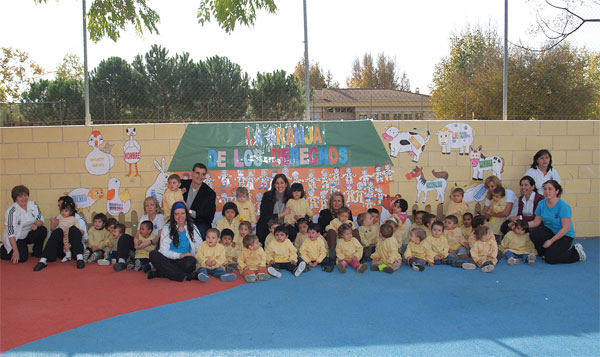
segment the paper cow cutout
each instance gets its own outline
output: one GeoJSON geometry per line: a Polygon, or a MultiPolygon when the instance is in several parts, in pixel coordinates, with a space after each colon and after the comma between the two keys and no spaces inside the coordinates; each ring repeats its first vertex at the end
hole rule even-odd
{"type": "MultiPolygon", "coordinates": [[[[427,137],[425,138],[420,134],[416,132],[404,132],[397,128],[393,127],[388,127],[382,137],[389,142],[390,152],[390,156],[396,158],[400,152],[408,152],[411,156],[413,162],[418,162],[421,154],[425,148],[425,144],[430,140],[430,133],[427,129],[427,137]]],[[[416,128],[413,130],[420,130],[416,128]]]]}

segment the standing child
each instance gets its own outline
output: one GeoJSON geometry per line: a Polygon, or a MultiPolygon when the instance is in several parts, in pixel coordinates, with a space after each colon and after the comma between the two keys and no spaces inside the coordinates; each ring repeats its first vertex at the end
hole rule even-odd
{"type": "Polygon", "coordinates": [[[471,249],[471,256],[475,264],[470,263],[466,263],[462,266],[469,270],[477,268],[476,266],[480,267],[483,272],[492,272],[494,269],[498,261],[497,257],[498,253],[498,249],[494,235],[489,227],[485,226],[479,226],[474,232],[476,240],[471,249]]]}
{"type": "Polygon", "coordinates": [[[509,265],[515,265],[519,263],[521,258],[530,265],[535,265],[537,252],[534,245],[529,236],[529,226],[527,221],[521,220],[517,220],[512,231],[509,231],[504,237],[501,243],[501,249],[506,257],[509,265]]]}
{"type": "MultiPolygon", "coordinates": [[[[494,190],[492,194],[492,199],[490,207],[490,214],[494,214],[502,212],[506,210],[507,202],[505,196],[505,189],[501,186],[497,186],[494,190]]],[[[489,226],[493,234],[497,235],[501,233],[500,228],[505,219],[498,217],[490,216],[489,226]]]]}
{"type": "Polygon", "coordinates": [[[363,246],[363,254],[362,263],[370,259],[372,254],[375,252],[375,248],[380,241],[379,230],[379,225],[374,223],[373,219],[373,215],[367,212],[363,212],[357,216],[357,220],[359,227],[360,242],[363,246]]]}
{"type": "Polygon", "coordinates": [[[227,273],[225,268],[227,261],[225,249],[223,245],[219,244],[219,229],[211,228],[207,230],[204,242],[201,243],[196,254],[197,268],[196,272],[198,280],[205,283],[210,281],[209,274],[225,282],[234,281],[237,277],[237,275],[233,273],[227,273]]]}
{"type": "Polygon", "coordinates": [[[377,246],[376,251],[372,256],[373,261],[370,269],[374,271],[380,270],[390,274],[399,269],[402,263],[402,259],[399,253],[399,247],[396,239],[393,239],[393,227],[388,224],[383,224],[379,230],[379,234],[383,240],[377,246]]]}
{"type": "Polygon", "coordinates": [[[275,218],[273,218],[267,222],[268,227],[270,232],[265,239],[265,248],[273,241],[275,240],[275,230],[278,226],[279,228],[280,223],[279,219],[275,218]]]}
{"type": "Polygon", "coordinates": [[[285,216],[284,223],[292,225],[295,225],[298,219],[305,217],[312,219],[313,215],[313,211],[311,209],[308,201],[305,197],[305,193],[303,185],[300,183],[293,183],[290,189],[292,196],[286,203],[286,208],[290,208],[290,213],[285,216]]]}
{"type": "Polygon", "coordinates": [[[308,227],[308,239],[304,240],[299,250],[301,259],[307,263],[307,266],[305,270],[309,270],[309,268],[313,268],[320,264],[323,271],[329,272],[333,272],[334,263],[327,255],[328,250],[325,240],[320,233],[320,226],[312,222],[308,227]]]}
{"type": "MultiPolygon", "coordinates": [[[[221,244],[224,246],[226,255],[227,263],[226,270],[228,273],[232,273],[238,269],[237,259],[239,254],[238,253],[242,250],[237,250],[234,246],[233,241],[234,237],[234,233],[229,229],[224,229],[221,233],[221,244]]],[[[242,244],[239,244],[239,247],[242,247],[242,244]]]]}
{"type": "Polygon", "coordinates": [[[237,206],[232,202],[228,202],[223,205],[222,213],[223,217],[216,222],[216,227],[220,232],[225,229],[229,229],[234,232],[234,242],[237,245],[241,245],[241,240],[239,236],[239,232],[240,220],[238,217],[239,213],[237,206]]]}
{"type": "Polygon", "coordinates": [[[242,243],[244,248],[243,248],[242,252],[238,258],[238,264],[240,272],[246,281],[252,283],[259,281],[268,280],[270,276],[267,271],[266,264],[266,254],[262,248],[259,240],[256,235],[249,234],[243,238],[242,243]]]}
{"type": "Polygon", "coordinates": [[[153,233],[154,225],[150,220],[146,220],[141,223],[134,240],[134,246],[136,250],[134,260],[133,270],[138,271],[142,270],[147,274],[151,268],[149,258],[150,252],[156,249],[155,243],[157,236],[153,233]]]}
{"type": "Polygon", "coordinates": [[[464,245],[468,250],[470,247],[468,244],[468,240],[470,236],[473,231],[472,223],[473,221],[473,214],[469,212],[467,212],[463,215],[462,219],[462,223],[463,222],[460,228],[463,233],[465,240],[467,240],[467,244],[464,245]]]}
{"type": "Polygon", "coordinates": [[[110,233],[105,227],[107,220],[107,216],[103,213],[97,213],[93,218],[93,227],[89,229],[88,236],[88,246],[87,250],[89,255],[86,263],[91,264],[104,257],[104,252],[106,248],[106,241],[109,237],[110,233]]]}
{"type": "Polygon", "coordinates": [[[468,252],[465,246],[466,240],[463,234],[463,232],[458,226],[458,219],[455,215],[450,215],[445,218],[444,223],[444,234],[446,237],[449,247],[449,254],[460,259],[466,259],[468,252]]]}
{"type": "MultiPolygon", "coordinates": [[[[63,240],[65,256],[62,260],[62,262],[66,262],[72,260],[72,256],[71,247],[68,237],[69,229],[73,226],[78,225],[78,220],[75,216],[75,207],[73,203],[67,201],[63,201],[60,206],[60,211],[61,215],[57,228],[62,229],[63,233],[63,240]]],[[[83,255],[81,255],[81,258],[77,258],[78,260],[83,259],[83,255]]]]}
{"type": "Polygon", "coordinates": [[[238,209],[239,213],[240,220],[249,221],[253,225],[257,224],[256,214],[254,206],[250,198],[248,190],[246,187],[238,187],[236,190],[236,199],[234,203],[238,209]]]}
{"type": "Polygon", "coordinates": [[[363,248],[361,244],[357,239],[353,237],[352,232],[353,227],[345,223],[340,225],[338,232],[339,240],[335,249],[337,262],[337,266],[341,273],[345,273],[348,265],[354,267],[359,273],[363,273],[367,270],[368,266],[366,263],[360,263],[363,253],[363,248]]]}
{"type": "Polygon", "coordinates": [[[464,195],[464,190],[459,187],[455,187],[452,191],[450,197],[451,199],[446,210],[446,216],[453,215],[457,217],[459,222],[458,225],[462,225],[462,219],[463,215],[469,211],[467,203],[463,201],[464,195]]]}
{"type": "Polygon", "coordinates": [[[164,209],[164,221],[168,222],[170,217],[173,204],[177,202],[185,202],[182,191],[180,188],[181,184],[181,180],[180,176],[176,174],[173,174],[168,177],[168,186],[164,193],[162,202],[164,209]]]}
{"type": "Polygon", "coordinates": [[[404,256],[408,264],[416,271],[424,271],[426,263],[427,264],[432,267],[434,266],[434,255],[426,239],[426,233],[424,229],[420,228],[414,228],[409,232],[410,241],[405,252],[404,256]]]}
{"type": "Polygon", "coordinates": [[[298,253],[296,249],[288,238],[288,228],[285,226],[278,226],[275,230],[275,240],[271,242],[267,246],[266,250],[268,265],[269,265],[268,270],[269,274],[278,278],[282,276],[280,270],[283,269],[290,271],[298,278],[306,268],[306,264],[303,260],[298,263],[298,253]]]}

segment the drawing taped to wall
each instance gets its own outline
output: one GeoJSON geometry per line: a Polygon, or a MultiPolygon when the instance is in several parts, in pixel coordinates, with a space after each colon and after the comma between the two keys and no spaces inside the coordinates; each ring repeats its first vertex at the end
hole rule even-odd
{"type": "Polygon", "coordinates": [[[422,192],[424,194],[423,203],[425,203],[427,199],[428,191],[437,191],[436,202],[441,198],[441,202],[444,203],[445,201],[445,193],[447,185],[448,173],[445,171],[441,171],[437,172],[433,169],[432,172],[433,176],[437,178],[434,180],[428,181],[425,177],[423,173],[423,167],[416,166],[412,171],[406,174],[407,181],[416,178],[417,182],[417,196],[415,202],[418,202],[422,192]]]}
{"type": "Polygon", "coordinates": [[[161,206],[164,193],[167,188],[168,184],[168,179],[169,175],[166,168],[166,161],[163,156],[161,164],[155,160],[154,161],[155,166],[159,172],[156,177],[155,181],[152,186],[149,187],[146,192],[146,197],[153,197],[157,199],[161,206]]]}
{"type": "Polygon", "coordinates": [[[442,154],[450,154],[452,149],[459,149],[459,155],[465,155],[470,145],[472,145],[474,137],[473,130],[471,126],[467,124],[458,122],[449,124],[444,127],[437,132],[438,141],[442,148],[442,154]]]}
{"type": "Polygon", "coordinates": [[[502,157],[496,156],[487,157],[483,154],[482,149],[481,144],[476,151],[471,145],[469,151],[470,155],[470,159],[473,170],[473,180],[483,180],[484,171],[491,170],[493,175],[498,177],[501,181],[502,177],[502,173],[504,170],[504,160],[502,157]]]}
{"type": "Polygon", "coordinates": [[[427,135],[425,138],[415,130],[422,130],[424,129],[414,128],[415,132],[404,132],[400,129],[393,127],[388,127],[382,137],[389,142],[390,152],[390,157],[396,158],[400,152],[408,152],[411,157],[413,162],[418,162],[421,154],[425,148],[425,144],[430,140],[430,131],[426,129],[427,135]]]}
{"type": "Polygon", "coordinates": [[[138,142],[134,138],[136,131],[135,127],[127,127],[126,130],[126,134],[130,139],[124,143],[124,159],[127,164],[129,164],[129,172],[127,175],[129,178],[132,174],[132,166],[135,166],[135,176],[139,176],[138,166],[137,164],[141,158],[141,148],[138,142]]]}
{"type": "Polygon", "coordinates": [[[113,216],[117,216],[121,213],[128,213],[131,208],[131,198],[128,190],[120,191],[121,181],[117,178],[109,178],[107,196],[107,212],[113,216]]]}
{"type": "Polygon", "coordinates": [[[99,147],[105,142],[100,131],[94,130],[90,135],[88,141],[88,145],[92,147],[92,151],[87,156],[85,160],[85,165],[88,172],[94,175],[102,175],[107,174],[114,165],[114,158],[112,154],[110,154],[111,146],[107,141],[103,148],[99,147]]]}
{"type": "Polygon", "coordinates": [[[78,209],[88,208],[88,209],[100,199],[104,197],[104,192],[102,188],[90,188],[92,189],[84,188],[78,188],[71,191],[68,196],[72,197],[78,209]]]}

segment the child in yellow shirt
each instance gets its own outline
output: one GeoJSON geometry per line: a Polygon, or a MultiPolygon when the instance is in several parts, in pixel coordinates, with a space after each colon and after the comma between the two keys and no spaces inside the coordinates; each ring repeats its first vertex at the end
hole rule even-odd
{"type": "Polygon", "coordinates": [[[528,222],[521,220],[517,220],[513,229],[505,235],[501,243],[501,249],[506,257],[509,265],[515,265],[519,263],[521,258],[530,265],[535,265],[537,252],[534,245],[529,236],[529,227],[528,222]]]}
{"type": "Polygon", "coordinates": [[[88,232],[88,240],[87,244],[88,258],[86,262],[87,264],[91,264],[104,257],[104,253],[106,249],[106,242],[109,238],[110,232],[105,228],[106,224],[107,218],[104,213],[97,213],[93,219],[93,227],[90,228],[88,232]]]}
{"type": "Polygon", "coordinates": [[[433,253],[434,257],[434,264],[442,264],[442,259],[448,258],[449,252],[449,246],[446,238],[443,233],[444,229],[444,224],[440,221],[435,221],[432,225],[431,230],[431,234],[426,239],[433,253]]]}
{"type": "Polygon", "coordinates": [[[336,251],[337,267],[341,273],[345,273],[349,265],[355,268],[359,273],[363,273],[367,270],[368,266],[366,263],[360,263],[363,253],[363,248],[361,244],[352,234],[352,226],[345,223],[340,225],[338,232],[339,239],[337,243],[335,251],[336,251]]]}
{"type": "Polygon", "coordinates": [[[408,206],[408,202],[401,198],[394,201],[393,206],[393,212],[392,217],[396,219],[397,223],[397,228],[395,229],[394,236],[398,241],[399,245],[403,248],[409,242],[409,237],[408,233],[411,226],[411,222],[408,216],[407,212],[408,206]]]}
{"type": "Polygon", "coordinates": [[[474,230],[474,235],[476,240],[471,249],[471,256],[475,264],[469,263],[465,263],[465,265],[470,264],[467,269],[471,270],[476,268],[477,266],[481,268],[482,272],[493,272],[498,261],[497,257],[498,249],[494,235],[489,227],[485,226],[480,226],[474,230]]]}
{"type": "Polygon", "coordinates": [[[237,206],[232,202],[228,202],[223,205],[222,213],[223,217],[216,222],[216,227],[220,232],[226,228],[231,230],[234,234],[234,241],[237,245],[241,245],[241,240],[239,236],[239,226],[241,221],[238,216],[239,212],[237,206]]]}
{"type": "Polygon", "coordinates": [[[104,259],[97,260],[98,265],[108,265],[117,263],[117,255],[118,241],[121,236],[125,233],[125,226],[117,221],[116,219],[112,218],[107,220],[107,228],[110,233],[106,241],[106,249],[104,253],[104,259]]]}
{"type": "MultiPolygon", "coordinates": [[[[492,193],[492,199],[489,210],[490,214],[502,213],[506,209],[507,203],[505,196],[505,190],[502,186],[498,186],[492,193]]],[[[492,231],[492,233],[496,235],[501,233],[500,228],[505,219],[500,217],[495,217],[490,217],[489,226],[492,231]]]]}
{"type": "Polygon", "coordinates": [[[431,231],[433,223],[437,221],[437,216],[433,214],[429,213],[426,213],[423,218],[423,223],[425,226],[423,229],[425,230],[427,235],[430,236],[432,233],[432,231],[431,231]]]}
{"type": "Polygon", "coordinates": [[[463,215],[462,219],[462,223],[463,222],[460,228],[463,233],[463,236],[467,242],[464,246],[468,249],[470,249],[470,247],[468,243],[468,240],[470,236],[473,231],[472,223],[473,221],[473,214],[469,212],[467,212],[463,215]]]}
{"type": "Polygon", "coordinates": [[[253,226],[257,223],[256,214],[254,206],[250,198],[248,190],[246,187],[238,187],[236,190],[236,199],[233,203],[238,207],[239,217],[241,221],[245,220],[250,222],[253,226]]]}
{"type": "Polygon", "coordinates": [[[371,270],[376,271],[383,271],[390,274],[399,269],[401,265],[402,261],[399,251],[398,242],[393,237],[393,227],[388,224],[383,224],[379,230],[379,234],[382,239],[377,246],[375,253],[371,256],[373,260],[371,267],[371,270]]]}
{"type": "Polygon", "coordinates": [[[242,240],[243,248],[242,252],[238,258],[238,266],[242,275],[247,282],[254,283],[260,280],[261,281],[267,280],[270,278],[266,266],[266,254],[262,248],[259,240],[256,235],[248,234],[242,240]]]}
{"type": "Polygon", "coordinates": [[[264,243],[265,248],[273,241],[275,240],[275,235],[274,233],[276,228],[280,225],[280,221],[275,218],[268,220],[267,224],[270,232],[265,239],[265,245],[264,243]]]}
{"type": "Polygon", "coordinates": [[[242,221],[239,225],[239,229],[238,233],[237,240],[234,232],[234,238],[235,248],[236,252],[235,253],[238,257],[241,253],[243,244],[242,243],[244,237],[252,233],[252,224],[248,221],[242,221]]]}
{"type": "Polygon", "coordinates": [[[303,261],[298,262],[298,257],[297,250],[288,238],[288,228],[285,226],[278,226],[275,230],[275,240],[269,243],[266,249],[267,259],[269,267],[267,269],[270,275],[278,278],[282,277],[281,268],[289,271],[297,277],[299,277],[306,268],[306,263],[303,261]]]}
{"type": "Polygon", "coordinates": [[[445,212],[446,216],[453,215],[458,218],[458,225],[462,225],[462,218],[465,213],[469,211],[469,208],[466,202],[463,201],[464,195],[464,190],[459,187],[455,187],[452,191],[450,197],[451,199],[449,203],[445,212]]]}
{"type": "Polygon", "coordinates": [[[342,206],[338,211],[337,217],[330,222],[325,231],[327,232],[333,230],[337,232],[342,224],[347,224],[352,228],[350,229],[355,229],[354,222],[350,220],[350,210],[347,206],[342,206]]]}
{"type": "Polygon", "coordinates": [[[171,214],[172,206],[177,202],[185,202],[183,196],[183,192],[180,188],[181,184],[181,180],[180,176],[176,174],[173,174],[168,177],[168,186],[164,193],[162,201],[163,206],[164,210],[164,221],[168,222],[171,214]]]}
{"type": "Polygon", "coordinates": [[[363,246],[363,255],[362,262],[365,262],[371,259],[371,255],[375,252],[375,248],[380,241],[379,228],[379,224],[374,224],[373,217],[370,213],[366,212],[357,215],[357,220],[359,227],[360,242],[363,246]]]}
{"type": "Polygon", "coordinates": [[[298,219],[297,225],[298,231],[298,232],[295,239],[293,243],[297,250],[299,250],[305,239],[308,239],[308,234],[309,220],[305,217],[298,219]]]}
{"type": "Polygon", "coordinates": [[[146,220],[141,223],[135,238],[134,241],[135,253],[133,270],[138,271],[142,270],[147,274],[151,269],[149,258],[149,253],[157,247],[153,243],[157,236],[153,232],[154,226],[152,222],[148,220],[146,220]]]}
{"type": "Polygon", "coordinates": [[[328,250],[325,240],[320,233],[320,226],[312,222],[308,227],[308,239],[304,240],[300,248],[300,258],[307,263],[305,271],[307,271],[321,264],[322,271],[333,272],[334,262],[327,256],[328,250]]]}
{"type": "Polygon", "coordinates": [[[201,243],[196,254],[197,267],[198,269],[196,272],[198,280],[205,283],[210,281],[209,274],[225,282],[234,281],[238,276],[234,273],[227,273],[225,269],[227,262],[226,254],[224,246],[219,243],[219,229],[211,228],[207,230],[204,242],[201,243]]]}
{"type": "Polygon", "coordinates": [[[414,211],[413,218],[414,218],[414,222],[411,226],[411,231],[413,227],[414,228],[419,228],[423,229],[427,232],[426,228],[428,227],[424,224],[424,219],[427,212],[422,210],[417,210],[419,211],[414,211]]]}
{"type": "Polygon", "coordinates": [[[452,215],[448,215],[444,220],[444,234],[446,237],[449,247],[449,254],[460,259],[466,259],[468,252],[464,245],[465,245],[466,241],[462,230],[458,226],[458,217],[452,215]]]}
{"type": "Polygon", "coordinates": [[[410,241],[404,254],[404,257],[407,263],[416,271],[424,271],[425,265],[429,264],[430,268],[434,266],[434,255],[432,250],[426,239],[426,231],[421,228],[412,228],[409,234],[410,241]]]}
{"type": "Polygon", "coordinates": [[[228,273],[235,272],[238,268],[237,259],[239,254],[242,250],[237,250],[234,246],[233,242],[234,234],[230,229],[224,229],[221,233],[221,243],[224,247],[227,261],[227,265],[225,268],[228,273]]]}
{"type": "Polygon", "coordinates": [[[294,226],[298,219],[305,217],[312,219],[313,215],[313,211],[311,209],[308,201],[305,197],[304,186],[300,183],[297,182],[292,184],[290,189],[292,196],[286,203],[286,208],[290,208],[290,213],[285,216],[284,223],[294,226]]]}

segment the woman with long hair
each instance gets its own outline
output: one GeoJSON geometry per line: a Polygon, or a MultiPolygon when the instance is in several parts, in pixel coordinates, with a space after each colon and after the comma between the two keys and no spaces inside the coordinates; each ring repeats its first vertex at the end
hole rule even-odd
{"type": "Polygon", "coordinates": [[[285,174],[278,174],[273,177],[270,190],[264,193],[260,206],[260,217],[257,223],[256,230],[257,235],[261,243],[264,243],[266,237],[269,233],[268,223],[271,219],[276,218],[283,224],[285,217],[292,211],[288,208],[286,208],[286,204],[290,196],[290,184],[288,179],[285,174]]]}

